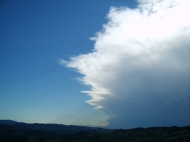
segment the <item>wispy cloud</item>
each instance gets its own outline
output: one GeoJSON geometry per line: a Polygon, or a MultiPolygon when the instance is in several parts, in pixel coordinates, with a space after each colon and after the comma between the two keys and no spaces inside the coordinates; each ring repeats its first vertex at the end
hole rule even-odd
{"type": "Polygon", "coordinates": [[[92,89],[83,92],[87,94],[92,98],[86,102],[93,106],[97,109],[103,111],[110,116],[109,123],[109,127],[116,128],[122,128],[173,125],[189,125],[190,112],[189,108],[190,92],[190,20],[189,16],[190,12],[190,0],[138,0],[139,4],[137,8],[133,9],[125,7],[111,7],[107,16],[108,22],[103,25],[103,29],[90,39],[95,41],[94,51],[87,54],[83,54],[70,58],[70,62],[62,60],[61,63],[70,68],[74,68],[84,76],[80,79],[85,85],[89,85],[92,89]]]}

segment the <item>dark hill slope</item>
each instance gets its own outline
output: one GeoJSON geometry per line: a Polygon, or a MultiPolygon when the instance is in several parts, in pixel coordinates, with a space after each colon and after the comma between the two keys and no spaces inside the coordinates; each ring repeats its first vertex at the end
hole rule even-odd
{"type": "Polygon", "coordinates": [[[7,129],[5,128],[12,129],[13,132],[20,131],[22,133],[26,133],[28,131],[32,131],[34,134],[34,131],[41,132],[43,131],[46,132],[58,135],[68,134],[72,134],[84,131],[94,130],[98,129],[98,130],[102,128],[91,127],[83,126],[70,125],[56,124],[48,124],[34,123],[30,124],[26,123],[22,123],[10,120],[0,120],[0,128],[3,129],[1,128],[7,129]]]}
{"type": "Polygon", "coordinates": [[[18,123],[0,124],[0,142],[190,142],[190,126],[182,127],[155,127],[145,128],[125,129],[111,130],[99,128],[80,126],[72,126],[53,124],[32,124],[20,123],[16,122],[18,123]]]}

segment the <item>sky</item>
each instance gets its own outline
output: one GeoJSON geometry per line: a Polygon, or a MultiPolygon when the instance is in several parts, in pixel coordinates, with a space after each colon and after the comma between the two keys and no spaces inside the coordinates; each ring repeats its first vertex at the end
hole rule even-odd
{"type": "Polygon", "coordinates": [[[45,1],[21,1],[1,1],[0,4],[0,67],[0,119],[9,119],[22,122],[37,123],[55,123],[71,125],[106,126],[106,128],[127,128],[161,126],[183,126],[190,125],[190,20],[188,17],[190,13],[190,0],[126,0],[108,0],[100,1],[76,0],[54,1],[49,0],[45,1]]]}

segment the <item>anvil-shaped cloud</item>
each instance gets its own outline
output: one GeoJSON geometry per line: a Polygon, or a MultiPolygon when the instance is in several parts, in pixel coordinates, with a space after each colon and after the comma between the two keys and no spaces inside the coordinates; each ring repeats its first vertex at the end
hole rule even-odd
{"type": "Polygon", "coordinates": [[[69,62],[62,60],[61,63],[68,67],[76,69],[82,76],[81,81],[86,85],[91,87],[90,91],[82,91],[87,94],[92,98],[86,102],[110,116],[108,128],[126,128],[139,127],[160,126],[183,125],[190,125],[190,65],[190,0],[138,0],[139,5],[134,10],[126,7],[111,7],[107,16],[108,22],[103,27],[103,29],[90,39],[95,41],[94,49],[91,53],[79,55],[75,57],[71,57],[69,62]]]}

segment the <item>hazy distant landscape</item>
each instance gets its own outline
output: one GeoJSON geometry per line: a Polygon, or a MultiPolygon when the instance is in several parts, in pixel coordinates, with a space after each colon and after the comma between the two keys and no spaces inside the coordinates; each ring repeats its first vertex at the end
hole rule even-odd
{"type": "Polygon", "coordinates": [[[7,120],[0,120],[0,142],[190,142],[190,126],[180,127],[173,126],[171,127],[156,127],[144,128],[122,129],[106,129],[94,127],[79,126],[69,125],[71,126],[56,124],[43,124],[33,123],[35,124],[20,123],[15,121],[7,120]]]}

